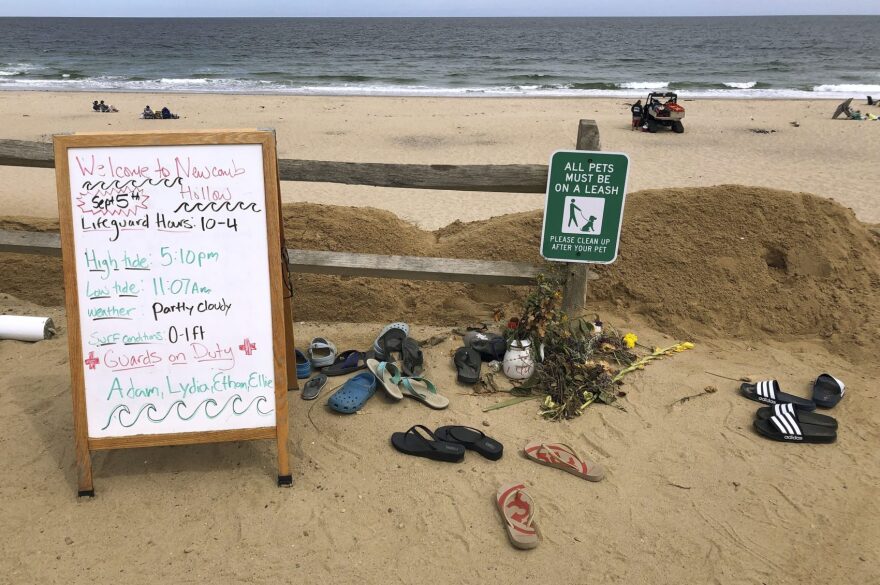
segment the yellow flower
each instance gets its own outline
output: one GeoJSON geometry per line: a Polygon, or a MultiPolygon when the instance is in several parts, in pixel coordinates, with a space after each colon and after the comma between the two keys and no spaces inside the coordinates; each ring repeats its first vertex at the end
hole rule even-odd
{"type": "Polygon", "coordinates": [[[627,333],[623,338],[624,343],[627,348],[634,348],[636,343],[638,340],[637,336],[633,333],[627,333]]]}

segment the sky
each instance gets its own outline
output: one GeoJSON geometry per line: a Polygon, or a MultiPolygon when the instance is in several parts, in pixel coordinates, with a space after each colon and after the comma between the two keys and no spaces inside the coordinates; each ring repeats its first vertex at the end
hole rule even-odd
{"type": "Polygon", "coordinates": [[[75,0],[0,0],[0,16],[156,16],[179,17],[278,16],[304,17],[327,16],[656,16],[770,15],[775,14],[863,14],[880,15],[880,0],[849,0],[842,2],[822,0],[677,0],[664,2],[657,0],[620,0],[616,2],[604,0],[294,0],[152,0],[145,2],[126,0],[94,2],[75,0]]]}

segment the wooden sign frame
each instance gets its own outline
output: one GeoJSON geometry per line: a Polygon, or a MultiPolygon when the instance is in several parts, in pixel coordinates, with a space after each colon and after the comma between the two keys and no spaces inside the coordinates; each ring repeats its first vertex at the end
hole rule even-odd
{"type": "MultiPolygon", "coordinates": [[[[288,358],[293,352],[293,338],[290,303],[284,292],[283,278],[287,276],[287,267],[282,265],[283,234],[281,230],[280,186],[277,169],[276,135],[270,130],[213,130],[209,131],[86,133],[54,136],[54,147],[67,320],[79,496],[94,496],[91,462],[91,452],[101,450],[276,438],[277,449],[278,486],[291,486],[292,482],[287,445],[288,435],[288,368],[292,369],[288,358]],[[276,422],[274,426],[214,431],[135,435],[120,437],[89,437],[87,416],[79,302],[68,154],[70,148],[113,147],[226,145],[230,144],[258,144],[262,147],[270,294],[276,422]]],[[[295,376],[292,382],[296,386],[295,376]]]]}

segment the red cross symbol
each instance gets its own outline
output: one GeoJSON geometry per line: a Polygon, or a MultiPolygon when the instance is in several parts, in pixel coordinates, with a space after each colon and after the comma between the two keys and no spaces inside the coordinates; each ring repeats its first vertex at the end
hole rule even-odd
{"type": "Polygon", "coordinates": [[[93,351],[90,351],[88,358],[83,362],[88,366],[90,370],[94,370],[96,366],[100,363],[100,360],[95,356],[93,351]]]}
{"type": "Polygon", "coordinates": [[[240,350],[244,351],[245,354],[249,356],[256,350],[256,345],[247,338],[245,338],[243,344],[239,346],[240,350]]]}

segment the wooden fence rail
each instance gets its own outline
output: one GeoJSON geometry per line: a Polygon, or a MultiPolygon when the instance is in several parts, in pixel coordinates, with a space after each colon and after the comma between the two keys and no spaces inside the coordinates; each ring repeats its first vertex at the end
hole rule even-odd
{"type": "MultiPolygon", "coordinates": [[[[529,263],[407,256],[394,256],[294,249],[287,249],[290,272],[419,280],[514,285],[528,285],[534,283],[541,269],[529,263]]],[[[0,230],[0,252],[57,256],[61,256],[60,237],[57,233],[47,232],[7,231],[0,230]]]]}
{"type": "MultiPolygon", "coordinates": [[[[284,181],[320,182],[383,187],[469,191],[528,193],[543,193],[546,187],[547,175],[547,165],[527,164],[497,165],[444,165],[365,163],[309,160],[278,159],[279,178],[284,181]]],[[[13,140],[0,140],[0,165],[39,168],[54,168],[54,155],[51,143],[13,140]]]]}
{"type": "MultiPolygon", "coordinates": [[[[384,187],[489,192],[545,193],[548,165],[524,164],[502,165],[443,165],[364,163],[308,160],[278,159],[279,179],[286,181],[321,182],[384,187]]],[[[287,249],[291,272],[404,279],[514,285],[533,284],[542,267],[519,262],[363,254],[293,249],[287,249]]],[[[0,165],[39,168],[54,168],[54,151],[51,143],[15,140],[0,140],[0,165]]],[[[42,232],[0,231],[0,252],[35,254],[61,256],[59,234],[42,232]]],[[[585,300],[588,280],[598,278],[583,264],[568,264],[564,306],[570,313],[582,310],[585,300]]],[[[580,120],[575,148],[582,150],[600,150],[599,129],[594,120],[580,120]]]]}

